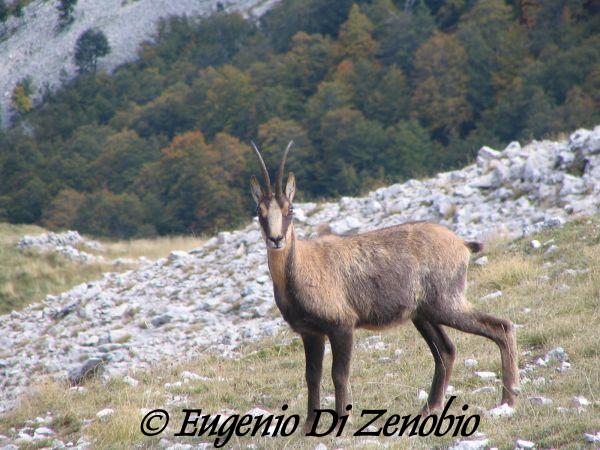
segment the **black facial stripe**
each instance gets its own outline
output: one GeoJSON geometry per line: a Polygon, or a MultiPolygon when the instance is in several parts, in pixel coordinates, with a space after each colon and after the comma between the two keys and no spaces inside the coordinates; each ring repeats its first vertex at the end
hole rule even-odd
{"type": "MultiPolygon", "coordinates": [[[[293,209],[291,203],[287,214],[282,214],[282,236],[287,236],[287,231],[293,219],[293,209]]],[[[271,232],[267,218],[260,213],[261,210],[260,205],[257,209],[257,213],[260,224],[267,238],[276,236],[271,236],[271,232]]],[[[273,197],[265,202],[265,206],[268,212],[271,201],[277,201],[273,197]]],[[[282,206],[278,201],[278,207],[282,208],[283,204],[282,206]]]]}

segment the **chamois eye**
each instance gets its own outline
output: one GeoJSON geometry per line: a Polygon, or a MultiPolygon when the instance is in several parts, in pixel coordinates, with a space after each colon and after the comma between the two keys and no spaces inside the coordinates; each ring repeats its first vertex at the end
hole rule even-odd
{"type": "Polygon", "coordinates": [[[291,216],[294,214],[294,210],[293,206],[290,206],[288,211],[288,215],[291,216]]]}

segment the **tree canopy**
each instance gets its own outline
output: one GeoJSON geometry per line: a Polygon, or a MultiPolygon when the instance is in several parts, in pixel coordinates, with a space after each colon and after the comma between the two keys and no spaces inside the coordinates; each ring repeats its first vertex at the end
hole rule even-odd
{"type": "Polygon", "coordinates": [[[263,149],[268,165],[274,168],[286,143],[293,138],[296,143],[288,164],[297,175],[300,200],[354,194],[372,187],[461,165],[470,160],[480,145],[501,145],[515,139],[541,138],[577,127],[595,125],[600,118],[600,15],[592,1],[404,0],[282,0],[257,23],[223,11],[205,19],[173,18],[161,22],[154,40],[141,46],[138,61],[121,66],[110,75],[95,71],[97,60],[111,50],[105,37],[96,30],[88,30],[79,39],[75,56],[81,75],[56,93],[46,93],[43,104],[32,108],[26,89],[40,89],[23,84],[13,95],[13,107],[18,113],[12,127],[0,133],[0,220],[41,223],[52,228],[75,228],[92,234],[123,237],[173,233],[206,232],[232,227],[250,218],[253,208],[247,181],[258,169],[248,141],[255,140],[263,149]]]}

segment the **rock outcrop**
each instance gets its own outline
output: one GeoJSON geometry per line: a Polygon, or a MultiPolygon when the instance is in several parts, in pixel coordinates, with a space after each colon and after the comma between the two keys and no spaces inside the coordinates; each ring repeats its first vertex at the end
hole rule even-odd
{"type": "Polygon", "coordinates": [[[218,2],[227,11],[239,11],[247,16],[258,17],[267,12],[278,0],[226,0],[216,1],[180,0],[79,0],[73,12],[74,22],[62,32],[57,32],[58,12],[56,8],[59,1],[35,0],[25,6],[22,18],[10,17],[5,25],[0,23],[0,114],[3,126],[8,125],[10,99],[15,85],[26,77],[31,77],[35,92],[34,99],[40,98],[46,89],[54,90],[76,75],[76,68],[73,61],[74,49],[77,38],[91,26],[104,31],[111,47],[111,53],[99,61],[99,69],[109,71],[124,63],[135,59],[139,45],[155,36],[159,20],[171,16],[185,16],[192,17],[208,15],[216,11],[218,2]]]}

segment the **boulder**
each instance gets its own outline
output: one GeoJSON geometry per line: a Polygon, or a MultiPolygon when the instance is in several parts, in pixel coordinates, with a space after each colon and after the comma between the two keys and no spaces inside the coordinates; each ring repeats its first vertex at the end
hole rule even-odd
{"type": "Polygon", "coordinates": [[[104,361],[102,358],[92,357],[87,360],[80,366],[76,368],[72,369],[68,372],[68,379],[71,384],[75,386],[79,385],[88,379],[100,374],[103,368],[102,365],[104,361]]]}

